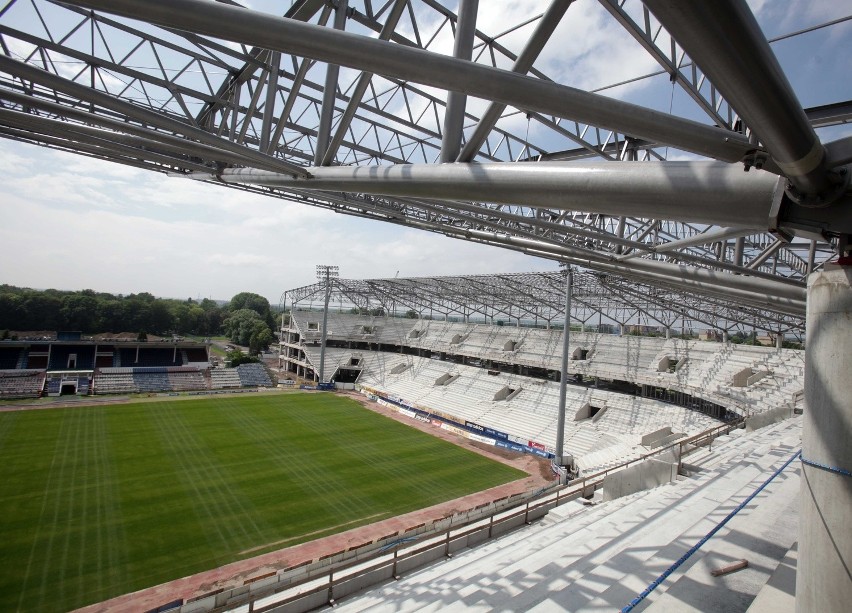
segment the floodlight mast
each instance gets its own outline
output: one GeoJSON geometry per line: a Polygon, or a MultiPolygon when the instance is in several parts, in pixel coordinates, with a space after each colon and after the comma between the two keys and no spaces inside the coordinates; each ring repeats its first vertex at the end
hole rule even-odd
{"type": "Polygon", "coordinates": [[[279,300],[279,308],[281,315],[281,322],[279,330],[279,364],[278,362],[279,370],[279,374],[283,363],[284,331],[284,321],[286,306],[287,291],[284,291],[279,300]]]}
{"type": "Polygon", "coordinates": [[[325,283],[325,292],[323,316],[321,335],[321,349],[320,354],[319,377],[318,383],[324,383],[324,363],[327,335],[327,319],[331,290],[332,279],[339,278],[339,267],[328,265],[316,265],[317,280],[325,283]]]}
{"type": "Polygon", "coordinates": [[[564,433],[567,387],[567,373],[570,331],[571,297],[572,297],[573,271],[569,264],[566,268],[566,300],[563,335],[562,354],[559,389],[558,417],[555,450],[556,463],[561,466],[565,466],[564,455],[564,433]]]}

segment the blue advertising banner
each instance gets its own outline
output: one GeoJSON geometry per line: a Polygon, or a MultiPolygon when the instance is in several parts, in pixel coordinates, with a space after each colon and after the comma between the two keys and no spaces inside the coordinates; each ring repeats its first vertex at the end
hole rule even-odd
{"type": "Polygon", "coordinates": [[[490,436],[497,439],[508,440],[508,434],[486,427],[484,431],[486,435],[490,436]]]}
{"type": "MultiPolygon", "coordinates": [[[[383,400],[405,409],[407,413],[413,413],[413,417],[421,421],[438,421],[476,434],[489,436],[494,439],[497,446],[523,453],[531,453],[546,458],[552,458],[553,454],[541,449],[534,448],[526,444],[516,443],[512,439],[523,440],[502,432],[468,421],[461,423],[441,415],[435,415],[415,408],[401,399],[390,396],[383,400]]],[[[524,439],[524,443],[530,442],[524,439]]]]}

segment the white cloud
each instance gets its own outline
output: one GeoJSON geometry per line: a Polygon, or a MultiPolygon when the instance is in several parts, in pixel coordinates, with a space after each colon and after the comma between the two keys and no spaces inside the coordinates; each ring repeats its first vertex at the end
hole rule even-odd
{"type": "Polygon", "coordinates": [[[212,264],[220,266],[242,268],[267,265],[271,264],[273,261],[271,257],[252,253],[239,252],[237,253],[217,253],[210,256],[208,261],[212,264]]]}
{"type": "Polygon", "coordinates": [[[179,179],[22,144],[0,141],[0,156],[10,161],[0,208],[0,262],[9,263],[0,269],[0,283],[43,288],[79,289],[86,288],[119,293],[147,291],[159,296],[228,298],[241,291],[254,291],[276,301],[283,290],[313,283],[316,263],[339,264],[343,277],[356,278],[419,276],[549,269],[553,264],[508,251],[454,240],[436,234],[340,215],[323,209],[203,183],[179,179]]]}

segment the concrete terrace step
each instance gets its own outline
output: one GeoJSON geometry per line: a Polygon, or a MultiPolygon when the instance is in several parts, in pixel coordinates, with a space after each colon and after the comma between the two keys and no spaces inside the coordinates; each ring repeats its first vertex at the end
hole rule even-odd
{"type": "MultiPolygon", "coordinates": [[[[795,439],[796,425],[780,424],[729,441],[723,462],[696,477],[587,508],[572,501],[536,524],[523,528],[474,549],[458,552],[453,559],[426,567],[398,581],[340,603],[341,611],[488,610],[610,610],[624,606],[743,500],[793,453],[794,447],[776,441],[778,433],[795,439]]],[[[679,610],[664,607],[699,602],[690,588],[703,591],[720,582],[749,602],[758,588],[736,589],[738,578],[721,579],[712,584],[705,579],[706,569],[742,552],[744,548],[752,547],[756,570],[749,575],[750,587],[765,579],[786,551],[786,547],[770,547],[787,529],[795,506],[798,465],[792,465],[756,499],[757,506],[748,506],[659,590],[643,607],[660,606],[659,610],[679,610]],[[765,527],[761,533],[751,527],[755,522],[765,527]]]]}

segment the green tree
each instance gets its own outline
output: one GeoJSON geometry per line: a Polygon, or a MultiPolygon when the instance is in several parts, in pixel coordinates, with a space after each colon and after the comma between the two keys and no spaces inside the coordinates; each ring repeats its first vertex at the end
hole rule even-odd
{"type": "Polygon", "coordinates": [[[249,352],[253,355],[267,349],[274,339],[272,333],[268,327],[255,329],[249,340],[249,352]]]}
{"type": "Polygon", "coordinates": [[[411,309],[406,312],[406,318],[412,319],[416,319],[418,318],[418,314],[415,310],[411,309]]]}
{"type": "Polygon", "coordinates": [[[234,296],[229,303],[229,310],[233,312],[244,309],[254,310],[271,329],[274,325],[270,305],[267,299],[257,294],[249,292],[241,292],[234,296]]]}
{"type": "Polygon", "coordinates": [[[223,327],[226,335],[233,342],[239,345],[245,346],[249,346],[253,334],[258,333],[265,329],[269,332],[269,327],[259,314],[253,310],[249,309],[240,309],[232,313],[224,322],[223,327]]]}
{"type": "Polygon", "coordinates": [[[95,317],[98,303],[97,298],[90,294],[82,292],[78,294],[72,294],[66,295],[62,301],[62,305],[60,312],[64,329],[87,331],[94,331],[95,325],[95,317]]]}
{"type": "Polygon", "coordinates": [[[230,362],[230,367],[235,367],[241,364],[248,363],[256,363],[260,361],[256,358],[243,353],[239,350],[235,350],[226,353],[226,361],[230,362]]]}

